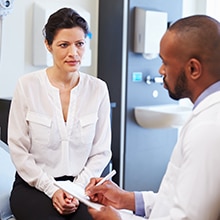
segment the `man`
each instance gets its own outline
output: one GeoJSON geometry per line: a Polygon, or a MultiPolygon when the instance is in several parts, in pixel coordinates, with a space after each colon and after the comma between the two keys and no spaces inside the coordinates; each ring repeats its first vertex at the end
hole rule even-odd
{"type": "Polygon", "coordinates": [[[107,181],[103,184],[99,186],[94,186],[100,179],[92,179],[86,189],[87,193],[93,201],[99,202],[107,206],[98,211],[90,208],[89,211],[95,220],[117,220],[121,219],[120,215],[117,209],[128,209],[134,211],[136,215],[144,216],[148,219],[167,220],[216,220],[220,219],[220,174],[219,170],[220,164],[220,23],[210,17],[203,15],[195,15],[177,21],[171,25],[162,38],[160,45],[160,56],[163,62],[159,70],[164,79],[164,86],[168,91],[171,98],[177,100],[188,97],[194,104],[192,115],[182,129],[168,165],[167,170],[161,183],[158,193],[148,192],[128,192],[121,189],[111,181],[107,181]]]}

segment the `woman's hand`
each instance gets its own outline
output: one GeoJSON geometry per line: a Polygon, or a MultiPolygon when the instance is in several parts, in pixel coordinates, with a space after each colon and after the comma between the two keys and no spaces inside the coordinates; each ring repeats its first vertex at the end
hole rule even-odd
{"type": "Polygon", "coordinates": [[[106,207],[102,207],[100,211],[96,211],[98,210],[92,208],[88,208],[88,210],[90,214],[94,220],[121,220],[120,214],[117,211],[117,210],[112,207],[108,206],[104,206],[106,207]]]}
{"type": "Polygon", "coordinates": [[[63,215],[71,214],[72,213],[76,211],[79,205],[79,201],[75,198],[69,194],[64,191],[60,189],[58,189],[54,194],[52,198],[53,205],[58,212],[63,215]]]}

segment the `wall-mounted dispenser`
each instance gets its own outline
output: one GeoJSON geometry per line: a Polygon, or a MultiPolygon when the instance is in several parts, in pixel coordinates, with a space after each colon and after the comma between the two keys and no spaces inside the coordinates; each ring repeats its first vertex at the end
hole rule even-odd
{"type": "MultiPolygon", "coordinates": [[[[75,5],[74,2],[70,4],[71,1],[45,0],[40,1],[40,0],[39,1],[34,3],[33,24],[33,65],[38,66],[51,66],[53,63],[51,54],[48,52],[44,43],[44,38],[42,34],[42,32],[43,28],[47,21],[50,15],[59,9],[64,7],[68,7],[72,8],[78,12],[88,23],[89,27],[90,25],[90,13],[83,9],[75,5]]],[[[90,66],[91,64],[91,59],[90,38],[92,36],[88,36],[86,40],[86,48],[84,56],[82,62],[81,66],[90,66]]]]}
{"type": "Polygon", "coordinates": [[[138,53],[142,53],[145,58],[148,59],[156,58],[159,53],[159,44],[162,37],[166,30],[168,25],[167,18],[168,17],[167,12],[154,11],[150,10],[146,10],[141,8],[135,7],[134,38],[134,52],[138,53]]]}

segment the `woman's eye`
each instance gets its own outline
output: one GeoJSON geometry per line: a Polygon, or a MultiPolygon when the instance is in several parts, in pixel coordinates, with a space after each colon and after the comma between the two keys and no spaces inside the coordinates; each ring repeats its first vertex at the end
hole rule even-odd
{"type": "Polygon", "coordinates": [[[59,45],[61,48],[65,48],[69,45],[67,43],[63,43],[59,45]]]}
{"type": "Polygon", "coordinates": [[[85,43],[84,41],[81,41],[77,43],[76,46],[79,47],[84,47],[85,43]]]}

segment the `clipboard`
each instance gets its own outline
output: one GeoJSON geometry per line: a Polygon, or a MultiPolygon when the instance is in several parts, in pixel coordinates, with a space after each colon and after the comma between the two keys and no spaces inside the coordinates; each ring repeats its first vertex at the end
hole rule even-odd
{"type": "MultiPolygon", "coordinates": [[[[81,186],[68,180],[66,181],[55,181],[55,185],[68,193],[78,199],[78,200],[86,205],[99,211],[103,205],[98,203],[92,202],[89,198],[89,197],[85,195],[85,189],[81,186]]],[[[120,215],[121,215],[122,220],[142,220],[145,218],[134,215],[131,211],[127,210],[118,210],[120,215]]]]}
{"type": "Polygon", "coordinates": [[[90,201],[89,197],[85,195],[85,191],[84,188],[79,185],[68,180],[69,181],[56,181],[55,184],[58,187],[62,189],[79,200],[81,202],[88,206],[93,208],[97,210],[101,210],[99,209],[104,205],[90,201]]]}

